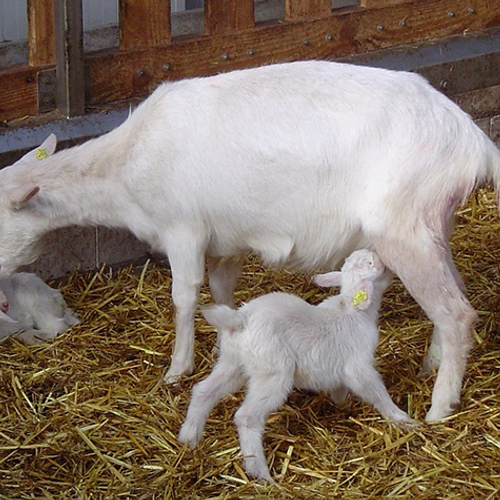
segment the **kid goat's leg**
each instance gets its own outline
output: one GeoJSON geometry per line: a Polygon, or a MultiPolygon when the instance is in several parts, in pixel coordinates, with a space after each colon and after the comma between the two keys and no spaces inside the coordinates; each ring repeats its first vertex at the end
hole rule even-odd
{"type": "Polygon", "coordinates": [[[246,472],[257,479],[270,480],[271,478],[264,453],[262,439],[265,424],[268,414],[283,405],[292,387],[293,371],[285,375],[281,373],[273,375],[268,374],[262,375],[254,375],[250,378],[248,392],[243,403],[235,415],[234,419],[238,429],[241,452],[244,458],[244,464],[246,472]]]}
{"type": "Polygon", "coordinates": [[[346,374],[348,378],[348,388],[361,399],[370,404],[386,418],[395,421],[413,422],[411,418],[393,402],[386,388],[379,372],[372,366],[368,364],[360,364],[360,360],[357,360],[355,365],[346,368],[346,374]]]}
{"type": "Polygon", "coordinates": [[[232,364],[226,363],[221,360],[216,365],[211,374],[205,379],[194,386],[186,418],[180,430],[178,438],[180,442],[188,443],[192,449],[197,443],[201,441],[204,427],[209,414],[212,410],[222,398],[238,390],[243,386],[244,380],[240,369],[237,364],[232,364]]]}
{"type": "Polygon", "coordinates": [[[465,372],[468,354],[471,346],[472,330],[477,315],[465,296],[456,278],[457,272],[448,256],[449,250],[446,241],[438,241],[427,228],[420,228],[409,241],[401,239],[393,241],[386,236],[374,245],[384,263],[397,274],[407,289],[423,309],[435,326],[435,336],[434,343],[439,345],[441,358],[432,398],[432,406],[426,418],[427,421],[439,420],[449,415],[459,406],[462,381],[465,372]]]}

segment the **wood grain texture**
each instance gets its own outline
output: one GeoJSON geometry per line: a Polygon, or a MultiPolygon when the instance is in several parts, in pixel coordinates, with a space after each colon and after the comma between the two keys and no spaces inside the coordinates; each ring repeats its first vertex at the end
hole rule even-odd
{"type": "MultiPolygon", "coordinates": [[[[348,55],[440,38],[500,26],[500,0],[424,0],[374,9],[359,8],[346,11],[335,11],[327,17],[290,22],[279,22],[224,34],[176,40],[167,45],[120,50],[113,50],[87,55],[86,61],[91,73],[91,100],[88,104],[99,105],[123,99],[148,95],[162,80],[173,80],[189,77],[200,76],[276,62],[311,59],[324,59],[331,60],[348,55]]],[[[36,109],[36,93],[25,92],[25,84],[18,89],[13,87],[7,78],[1,78],[6,72],[0,72],[0,121],[25,115],[27,109],[36,109]]],[[[16,74],[21,82],[29,72],[28,68],[17,68],[18,73],[10,71],[10,75],[16,74]]]]}
{"type": "Polygon", "coordinates": [[[37,112],[37,69],[26,66],[20,71],[14,67],[8,69],[0,72],[0,121],[29,116],[34,116],[37,112]]]}
{"type": "Polygon", "coordinates": [[[28,61],[31,66],[37,66],[55,63],[55,33],[54,10],[54,0],[28,0],[27,4],[28,24],[28,61]]]}
{"type": "Polygon", "coordinates": [[[360,6],[366,8],[376,8],[389,6],[398,4],[407,3],[414,1],[415,0],[361,0],[360,2],[360,6]]]}
{"type": "Polygon", "coordinates": [[[321,17],[329,15],[332,11],[332,4],[331,0],[285,0],[285,19],[293,21],[303,19],[321,17]]]}
{"type": "Polygon", "coordinates": [[[487,7],[482,0],[429,0],[376,9],[360,9],[333,13],[325,18],[260,26],[250,30],[238,31],[228,34],[177,41],[168,46],[124,53],[114,52],[88,58],[92,76],[92,102],[96,104],[147,94],[162,80],[208,75],[230,70],[257,66],[274,62],[310,59],[334,59],[352,54],[419,42],[481,29],[500,26],[500,0],[489,0],[487,7]],[[142,90],[133,85],[134,68],[141,66],[150,78],[142,90]],[[455,16],[447,15],[452,7],[455,16]],[[167,63],[170,71],[162,70],[167,63]],[[474,14],[469,13],[468,8],[474,8],[474,14]],[[109,78],[110,71],[114,79],[109,78]]]}
{"type": "Polygon", "coordinates": [[[171,41],[171,25],[170,0],[119,0],[120,48],[125,50],[143,47],[153,47],[158,45],[167,44],[171,41]]]}
{"type": "Polygon", "coordinates": [[[228,33],[237,30],[246,30],[254,27],[254,0],[205,0],[205,33],[210,35],[228,33]]]}

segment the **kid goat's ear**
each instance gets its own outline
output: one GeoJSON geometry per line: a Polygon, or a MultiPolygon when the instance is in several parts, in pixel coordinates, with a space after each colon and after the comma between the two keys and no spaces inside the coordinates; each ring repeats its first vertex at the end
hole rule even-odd
{"type": "Polygon", "coordinates": [[[325,287],[341,286],[341,280],[342,274],[339,270],[327,273],[314,275],[312,278],[313,283],[318,286],[325,287]]]}
{"type": "Polygon", "coordinates": [[[21,159],[16,162],[16,164],[24,163],[37,160],[42,160],[52,155],[55,151],[57,144],[57,139],[55,135],[51,134],[45,140],[41,145],[25,154],[21,159]]]}

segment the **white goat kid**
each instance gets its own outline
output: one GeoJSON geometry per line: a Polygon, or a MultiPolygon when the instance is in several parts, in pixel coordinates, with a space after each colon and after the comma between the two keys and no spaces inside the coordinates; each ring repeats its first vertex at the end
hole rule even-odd
{"type": "Polygon", "coordinates": [[[491,141],[460,108],[416,74],[328,62],[312,61],[282,64],[163,84],[117,129],[84,145],[50,156],[56,146],[54,137],[17,163],[0,172],[0,272],[4,277],[37,257],[40,237],[53,229],[71,225],[98,225],[126,228],[168,256],[173,276],[172,297],[176,310],[176,340],[167,382],[194,369],[194,316],[208,256],[210,285],[215,302],[230,304],[243,256],[250,250],[260,255],[267,264],[293,266],[299,269],[333,269],[356,248],[372,248],[401,280],[435,325],[432,347],[440,356],[428,355],[425,366],[440,366],[427,420],[445,418],[458,404],[476,314],[466,298],[448,246],[455,206],[465,201],[475,187],[491,180],[500,185],[500,153],[491,141]]]}
{"type": "Polygon", "coordinates": [[[52,338],[68,329],[69,327],[78,323],[78,319],[68,307],[59,291],[50,287],[34,274],[28,273],[16,273],[11,277],[0,281],[0,338],[16,334],[16,337],[28,343],[34,343],[52,338]]]}
{"type": "Polygon", "coordinates": [[[359,250],[347,259],[341,271],[315,276],[315,282],[323,286],[341,286],[340,294],[327,299],[317,306],[313,306],[293,295],[282,293],[273,293],[254,299],[237,310],[221,305],[203,308],[202,312],[208,322],[222,332],[220,357],[210,376],[194,387],[186,419],[180,430],[179,440],[193,447],[200,441],[208,414],[221,398],[247,385],[247,393],[243,403],[235,416],[246,471],[255,478],[270,479],[262,444],[262,435],[267,415],[283,404],[293,387],[328,392],[336,403],[342,401],[348,390],[373,406],[385,417],[396,421],[411,422],[410,417],[393,403],[378,372],[374,367],[374,355],[379,337],[377,322],[382,295],[390,281],[391,276],[374,252],[359,250]]]}

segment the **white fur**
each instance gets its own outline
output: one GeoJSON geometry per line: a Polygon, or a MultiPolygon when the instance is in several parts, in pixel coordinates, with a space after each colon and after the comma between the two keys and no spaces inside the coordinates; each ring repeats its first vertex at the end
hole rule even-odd
{"type": "Polygon", "coordinates": [[[270,479],[262,445],[262,435],[267,415],[282,405],[293,387],[317,391],[328,391],[336,403],[341,402],[349,390],[371,404],[387,418],[397,421],[411,422],[409,416],[392,402],[380,375],[374,368],[374,355],[379,336],[377,327],[378,313],[383,292],[390,282],[390,275],[374,252],[360,250],[352,254],[346,261],[341,271],[317,276],[315,281],[330,286],[341,285],[341,293],[327,299],[315,308],[294,295],[283,293],[265,294],[234,311],[224,304],[201,309],[205,318],[222,333],[220,358],[209,377],[195,386],[186,419],[180,430],[179,440],[193,447],[200,441],[208,414],[222,397],[247,385],[246,398],[235,416],[246,472],[259,479],[270,479]]]}
{"type": "MultiPolygon", "coordinates": [[[[500,178],[500,154],[493,144],[463,111],[416,74],[327,62],[312,61],[288,63],[163,84],[119,127],[107,135],[39,161],[34,153],[0,172],[0,271],[5,275],[38,257],[40,236],[56,228],[71,225],[101,225],[126,228],[169,257],[173,278],[172,298],[176,308],[176,341],[166,381],[193,371],[194,335],[193,318],[208,256],[211,289],[218,302],[230,304],[243,254],[252,250],[272,265],[288,264],[300,269],[333,269],[356,248],[373,248],[389,268],[396,273],[436,326],[432,342],[442,359],[429,355],[425,367],[440,365],[428,420],[446,417],[458,403],[476,314],[464,295],[462,282],[453,264],[447,240],[453,225],[453,209],[467,198],[476,185],[492,180],[498,186],[500,178]]],[[[51,153],[56,145],[52,136],[44,147],[51,153]]]]}
{"type": "Polygon", "coordinates": [[[26,273],[16,273],[12,277],[0,280],[0,302],[8,304],[0,313],[0,338],[15,334],[17,338],[29,343],[33,343],[49,339],[64,331],[71,326],[77,324],[78,320],[72,311],[67,306],[60,292],[50,287],[34,274],[26,273]]]}

